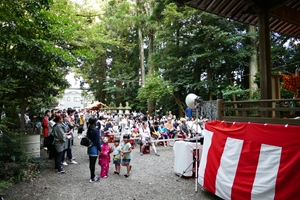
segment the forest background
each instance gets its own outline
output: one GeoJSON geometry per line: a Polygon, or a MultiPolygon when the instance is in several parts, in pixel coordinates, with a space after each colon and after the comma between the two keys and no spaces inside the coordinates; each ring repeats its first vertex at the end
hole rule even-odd
{"type": "MultiPolygon", "coordinates": [[[[80,85],[89,84],[89,91],[94,95],[96,100],[110,105],[129,104],[133,109],[152,112],[162,106],[164,111],[170,110],[178,116],[184,116],[185,98],[190,92],[201,96],[206,101],[216,99],[217,87],[222,86],[224,100],[240,100],[259,99],[259,80],[258,43],[257,28],[204,12],[188,7],[177,7],[173,1],[169,0],[41,0],[24,0],[22,1],[0,1],[0,19],[2,25],[0,29],[0,75],[2,80],[0,84],[0,113],[5,112],[7,117],[0,121],[0,128],[4,123],[14,124],[20,121],[17,114],[27,112],[31,115],[37,114],[42,108],[46,108],[58,99],[69,86],[65,76],[71,71],[83,79],[80,85]]],[[[287,71],[294,72],[299,64],[299,47],[295,38],[271,32],[272,74],[276,74],[280,71],[287,71]]],[[[294,94],[285,90],[281,90],[282,98],[292,98],[294,94]]],[[[19,126],[24,127],[24,119],[19,126]]]]}
{"type": "MultiPolygon", "coordinates": [[[[83,95],[94,94],[95,100],[110,105],[124,105],[127,101],[132,109],[153,113],[156,108],[163,107],[163,113],[170,110],[177,116],[184,116],[185,98],[190,92],[202,97],[204,101],[216,100],[218,86],[222,87],[223,99],[227,101],[239,100],[260,99],[260,78],[258,58],[259,53],[257,27],[239,23],[188,7],[177,7],[172,0],[0,0],[0,109],[1,117],[5,112],[6,118],[0,118],[0,190],[20,180],[29,180],[35,177],[39,167],[38,163],[28,159],[20,147],[19,136],[26,136],[24,129],[25,125],[24,113],[28,113],[32,117],[41,114],[42,110],[54,104],[57,100],[70,85],[65,76],[70,72],[74,72],[83,85],[88,84],[90,89],[83,95]]],[[[271,57],[272,74],[276,74],[280,71],[294,72],[299,65],[300,59],[298,39],[272,32],[271,37],[271,57]]],[[[292,98],[294,93],[281,89],[281,98],[292,98]]]]}

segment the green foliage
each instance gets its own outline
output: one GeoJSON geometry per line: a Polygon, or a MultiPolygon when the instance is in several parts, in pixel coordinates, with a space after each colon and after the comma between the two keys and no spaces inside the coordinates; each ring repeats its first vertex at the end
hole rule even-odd
{"type": "MultiPolygon", "coordinates": [[[[243,76],[249,60],[250,53],[249,36],[246,32],[246,26],[242,24],[225,19],[194,9],[187,7],[179,8],[173,3],[166,6],[162,14],[163,18],[160,24],[162,28],[157,31],[156,43],[157,47],[154,57],[154,61],[156,68],[162,71],[164,80],[169,80],[177,91],[175,96],[176,102],[180,107],[185,98],[188,93],[194,93],[202,96],[206,100],[216,98],[217,90],[217,86],[220,85],[224,88],[234,83],[241,87],[229,88],[227,89],[230,94],[237,92],[239,98],[246,98],[246,90],[244,90],[242,79],[238,76],[243,76]]],[[[169,100],[166,105],[171,107],[174,102],[169,100]]]]}
{"type": "Polygon", "coordinates": [[[138,97],[137,97],[141,102],[154,101],[160,101],[160,100],[168,97],[173,96],[174,88],[170,82],[168,81],[163,80],[163,78],[158,74],[160,73],[154,73],[146,76],[146,82],[145,86],[141,87],[138,92],[138,97]]]}
{"type": "Polygon", "coordinates": [[[17,183],[15,182],[30,180],[36,177],[36,176],[39,171],[39,164],[34,159],[27,156],[20,147],[20,139],[21,135],[10,131],[2,124],[0,127],[1,132],[0,137],[0,180],[1,178],[0,186],[0,190],[8,187],[13,183],[17,183]]]}
{"type": "Polygon", "coordinates": [[[16,119],[15,114],[27,110],[34,112],[38,111],[43,107],[47,107],[55,101],[54,97],[56,97],[62,89],[63,90],[69,86],[65,76],[72,67],[79,64],[83,59],[89,57],[85,47],[81,47],[76,40],[74,33],[78,32],[80,26],[77,22],[76,17],[70,18],[69,13],[74,9],[68,0],[40,1],[23,0],[25,1],[8,1],[4,4],[0,4],[0,20],[3,25],[0,30],[0,64],[1,68],[0,73],[1,80],[0,87],[0,111],[4,110],[9,118],[16,119]]]}
{"type": "Polygon", "coordinates": [[[236,95],[236,98],[242,100],[248,100],[249,98],[249,89],[241,89],[241,87],[237,85],[230,85],[228,86],[224,89],[222,90],[223,94],[223,98],[225,101],[230,100],[228,101],[232,100],[232,96],[233,94],[236,95]]]}

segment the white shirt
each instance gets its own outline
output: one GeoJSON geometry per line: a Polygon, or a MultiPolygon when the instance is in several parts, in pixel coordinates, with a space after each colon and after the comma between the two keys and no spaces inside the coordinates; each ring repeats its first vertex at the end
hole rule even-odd
{"type": "Polygon", "coordinates": [[[150,138],[151,136],[149,127],[144,128],[143,126],[139,128],[139,132],[142,138],[142,140],[145,140],[146,138],[150,138]]]}
{"type": "Polygon", "coordinates": [[[202,132],[201,128],[199,124],[194,124],[192,125],[193,131],[194,133],[198,133],[201,134],[202,132]]]}
{"type": "Polygon", "coordinates": [[[191,129],[194,123],[193,121],[187,121],[186,124],[188,125],[189,129],[191,129]]]}

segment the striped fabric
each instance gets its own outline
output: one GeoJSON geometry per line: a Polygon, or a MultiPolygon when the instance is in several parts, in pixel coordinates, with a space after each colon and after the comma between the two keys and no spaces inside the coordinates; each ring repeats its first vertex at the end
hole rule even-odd
{"type": "Polygon", "coordinates": [[[198,181],[204,188],[224,199],[245,200],[291,199],[300,198],[300,173],[299,169],[300,163],[300,126],[294,126],[254,124],[243,123],[227,124],[223,122],[215,121],[205,124],[204,137],[204,141],[201,159],[198,176],[198,181]]]}

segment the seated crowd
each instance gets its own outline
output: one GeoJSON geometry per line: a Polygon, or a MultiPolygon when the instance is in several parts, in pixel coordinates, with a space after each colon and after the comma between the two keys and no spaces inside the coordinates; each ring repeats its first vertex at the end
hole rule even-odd
{"type": "MultiPolygon", "coordinates": [[[[143,155],[143,151],[146,146],[147,145],[151,146],[157,157],[159,155],[156,149],[156,145],[160,144],[166,147],[171,146],[170,140],[176,137],[185,138],[191,138],[198,134],[201,135],[203,126],[206,121],[205,117],[195,120],[193,117],[187,118],[176,119],[176,116],[169,112],[164,116],[155,116],[145,115],[139,111],[139,113],[133,112],[129,115],[112,114],[105,111],[95,111],[87,110],[84,112],[78,112],[70,108],[66,110],[58,110],[46,111],[42,124],[44,131],[44,142],[45,150],[48,150],[49,154],[49,159],[55,159],[55,168],[58,172],[63,173],[65,172],[62,165],[68,165],[67,161],[72,164],[77,164],[72,154],[73,137],[74,129],[77,128],[78,138],[81,139],[84,131],[90,127],[89,125],[90,119],[95,119],[94,127],[99,134],[99,139],[110,134],[119,135],[121,140],[123,139],[124,135],[128,135],[131,138],[136,138],[136,143],[141,143],[141,150],[140,154],[143,155]]],[[[131,166],[128,164],[128,176],[131,166]]],[[[92,179],[94,179],[92,174],[92,179]]]]}

